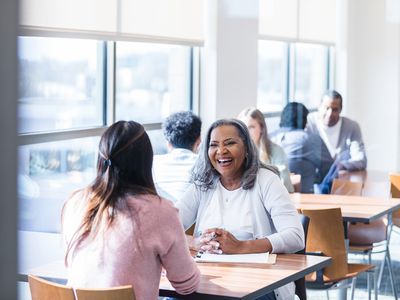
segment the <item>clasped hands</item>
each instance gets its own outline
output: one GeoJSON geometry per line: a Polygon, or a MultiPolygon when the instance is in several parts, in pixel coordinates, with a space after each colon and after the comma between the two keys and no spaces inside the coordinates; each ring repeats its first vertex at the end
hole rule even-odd
{"type": "Polygon", "coordinates": [[[219,228],[209,228],[197,238],[195,238],[195,247],[200,251],[217,254],[223,254],[221,253],[229,254],[238,253],[241,242],[234,237],[231,233],[223,229],[219,228]]]}

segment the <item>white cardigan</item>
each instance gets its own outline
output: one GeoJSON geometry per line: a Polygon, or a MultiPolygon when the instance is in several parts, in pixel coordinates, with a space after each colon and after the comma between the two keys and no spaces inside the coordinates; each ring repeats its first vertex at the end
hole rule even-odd
{"type": "MultiPolygon", "coordinates": [[[[260,168],[258,172],[256,181],[254,187],[246,191],[251,195],[246,199],[251,199],[254,239],[268,238],[271,243],[273,253],[294,253],[304,248],[304,233],[299,216],[294,206],[291,202],[287,191],[276,174],[264,168],[260,168]]],[[[198,233],[197,225],[202,218],[205,209],[209,204],[215,191],[215,187],[206,191],[202,191],[193,184],[192,184],[181,200],[176,203],[183,224],[186,230],[196,221],[194,234],[198,233]]],[[[292,283],[275,290],[275,295],[277,299],[294,299],[294,284],[292,283]]]]}

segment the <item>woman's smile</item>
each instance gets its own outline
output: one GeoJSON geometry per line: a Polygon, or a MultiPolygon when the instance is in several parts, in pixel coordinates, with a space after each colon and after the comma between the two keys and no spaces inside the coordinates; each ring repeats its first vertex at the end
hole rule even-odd
{"type": "Polygon", "coordinates": [[[245,158],[245,147],[237,129],[231,125],[223,125],[215,128],[211,133],[208,154],[211,163],[214,168],[221,176],[221,181],[230,180],[240,180],[243,172],[243,165],[245,158]]]}

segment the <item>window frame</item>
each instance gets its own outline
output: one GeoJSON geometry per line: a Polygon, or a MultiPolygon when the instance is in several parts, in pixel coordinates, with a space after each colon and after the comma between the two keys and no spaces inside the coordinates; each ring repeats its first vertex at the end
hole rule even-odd
{"type": "MultiPolygon", "coordinates": [[[[102,125],[93,127],[73,129],[44,131],[39,132],[23,133],[18,133],[18,146],[23,146],[41,143],[61,141],[80,138],[101,136],[108,127],[116,121],[116,45],[119,41],[113,41],[97,40],[104,43],[101,60],[103,60],[102,79],[103,92],[102,94],[103,116],[102,125]]],[[[199,109],[200,89],[200,53],[199,44],[193,44],[172,42],[163,40],[155,40],[131,39],[128,41],[133,43],[138,42],[142,43],[145,42],[153,44],[175,44],[190,47],[190,59],[189,63],[190,67],[189,90],[189,107],[194,113],[198,113],[199,109]]],[[[142,124],[146,131],[159,130],[162,128],[162,121],[154,123],[146,123],[142,124]]],[[[72,38],[67,35],[54,36],[56,35],[45,35],[31,34],[27,35],[21,34],[17,37],[43,37],[72,38]]]]}
{"type": "MultiPolygon", "coordinates": [[[[276,41],[281,42],[286,44],[286,53],[283,61],[284,67],[286,71],[286,77],[285,88],[283,88],[282,99],[282,108],[294,98],[296,83],[295,77],[296,71],[296,49],[295,45],[299,43],[304,44],[309,44],[321,46],[326,46],[325,56],[326,66],[326,70],[325,79],[326,85],[325,89],[329,89],[333,88],[335,84],[334,80],[335,52],[335,48],[333,44],[313,41],[288,40],[284,40],[265,38],[259,38],[258,42],[269,41],[276,41]]],[[[279,117],[282,111],[263,111],[264,116],[270,118],[279,117]]],[[[313,106],[314,107],[309,107],[309,111],[314,111],[318,108],[313,106]]],[[[259,99],[256,100],[259,102],[259,99]]]]}

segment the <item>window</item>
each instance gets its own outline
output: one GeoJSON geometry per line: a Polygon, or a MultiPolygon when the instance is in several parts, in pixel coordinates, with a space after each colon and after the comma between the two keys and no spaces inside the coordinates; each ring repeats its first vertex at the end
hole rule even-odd
{"type": "Polygon", "coordinates": [[[112,42],[78,39],[39,37],[19,37],[20,96],[18,102],[20,127],[19,170],[18,174],[20,207],[18,228],[26,233],[31,231],[53,233],[61,232],[61,211],[63,204],[73,191],[86,186],[93,181],[96,171],[98,139],[107,126],[118,120],[136,120],[144,125],[152,141],[154,153],[166,152],[166,144],[161,131],[161,123],[164,117],[175,111],[192,109],[193,88],[193,47],[187,46],[130,42],[112,42]]]}
{"type": "Polygon", "coordinates": [[[259,65],[258,94],[257,105],[259,109],[266,113],[280,112],[289,101],[296,101],[304,103],[310,109],[315,109],[318,105],[322,94],[330,85],[329,78],[331,78],[330,58],[332,50],[327,46],[323,45],[260,40],[258,48],[259,65]]]}
{"type": "Polygon", "coordinates": [[[285,42],[267,41],[259,41],[259,57],[258,80],[258,108],[262,111],[270,112],[282,110],[287,96],[287,89],[286,85],[287,79],[287,62],[288,58],[287,51],[288,46],[285,42]]]}
{"type": "Polygon", "coordinates": [[[102,102],[103,85],[102,72],[103,66],[101,62],[102,52],[102,43],[97,41],[89,40],[31,37],[20,37],[19,45],[19,133],[60,130],[103,125],[103,107],[102,102]]]}
{"type": "Polygon", "coordinates": [[[94,178],[97,159],[97,150],[99,139],[98,137],[85,138],[23,146],[19,147],[19,172],[18,176],[20,205],[19,212],[19,229],[29,231],[52,232],[60,232],[61,226],[61,211],[63,204],[72,192],[89,184],[94,178]]]}
{"type": "Polygon", "coordinates": [[[294,45],[295,51],[295,63],[294,94],[293,99],[304,104],[305,105],[310,108],[314,108],[318,106],[323,93],[328,87],[328,47],[319,45],[305,44],[298,43],[294,45]]]}
{"type": "Polygon", "coordinates": [[[191,48],[186,46],[149,44],[126,42],[118,42],[116,46],[116,116],[117,120],[126,120],[131,119],[143,123],[156,123],[161,121],[173,112],[190,109],[190,101],[191,93],[190,89],[191,55],[191,48]]]}

